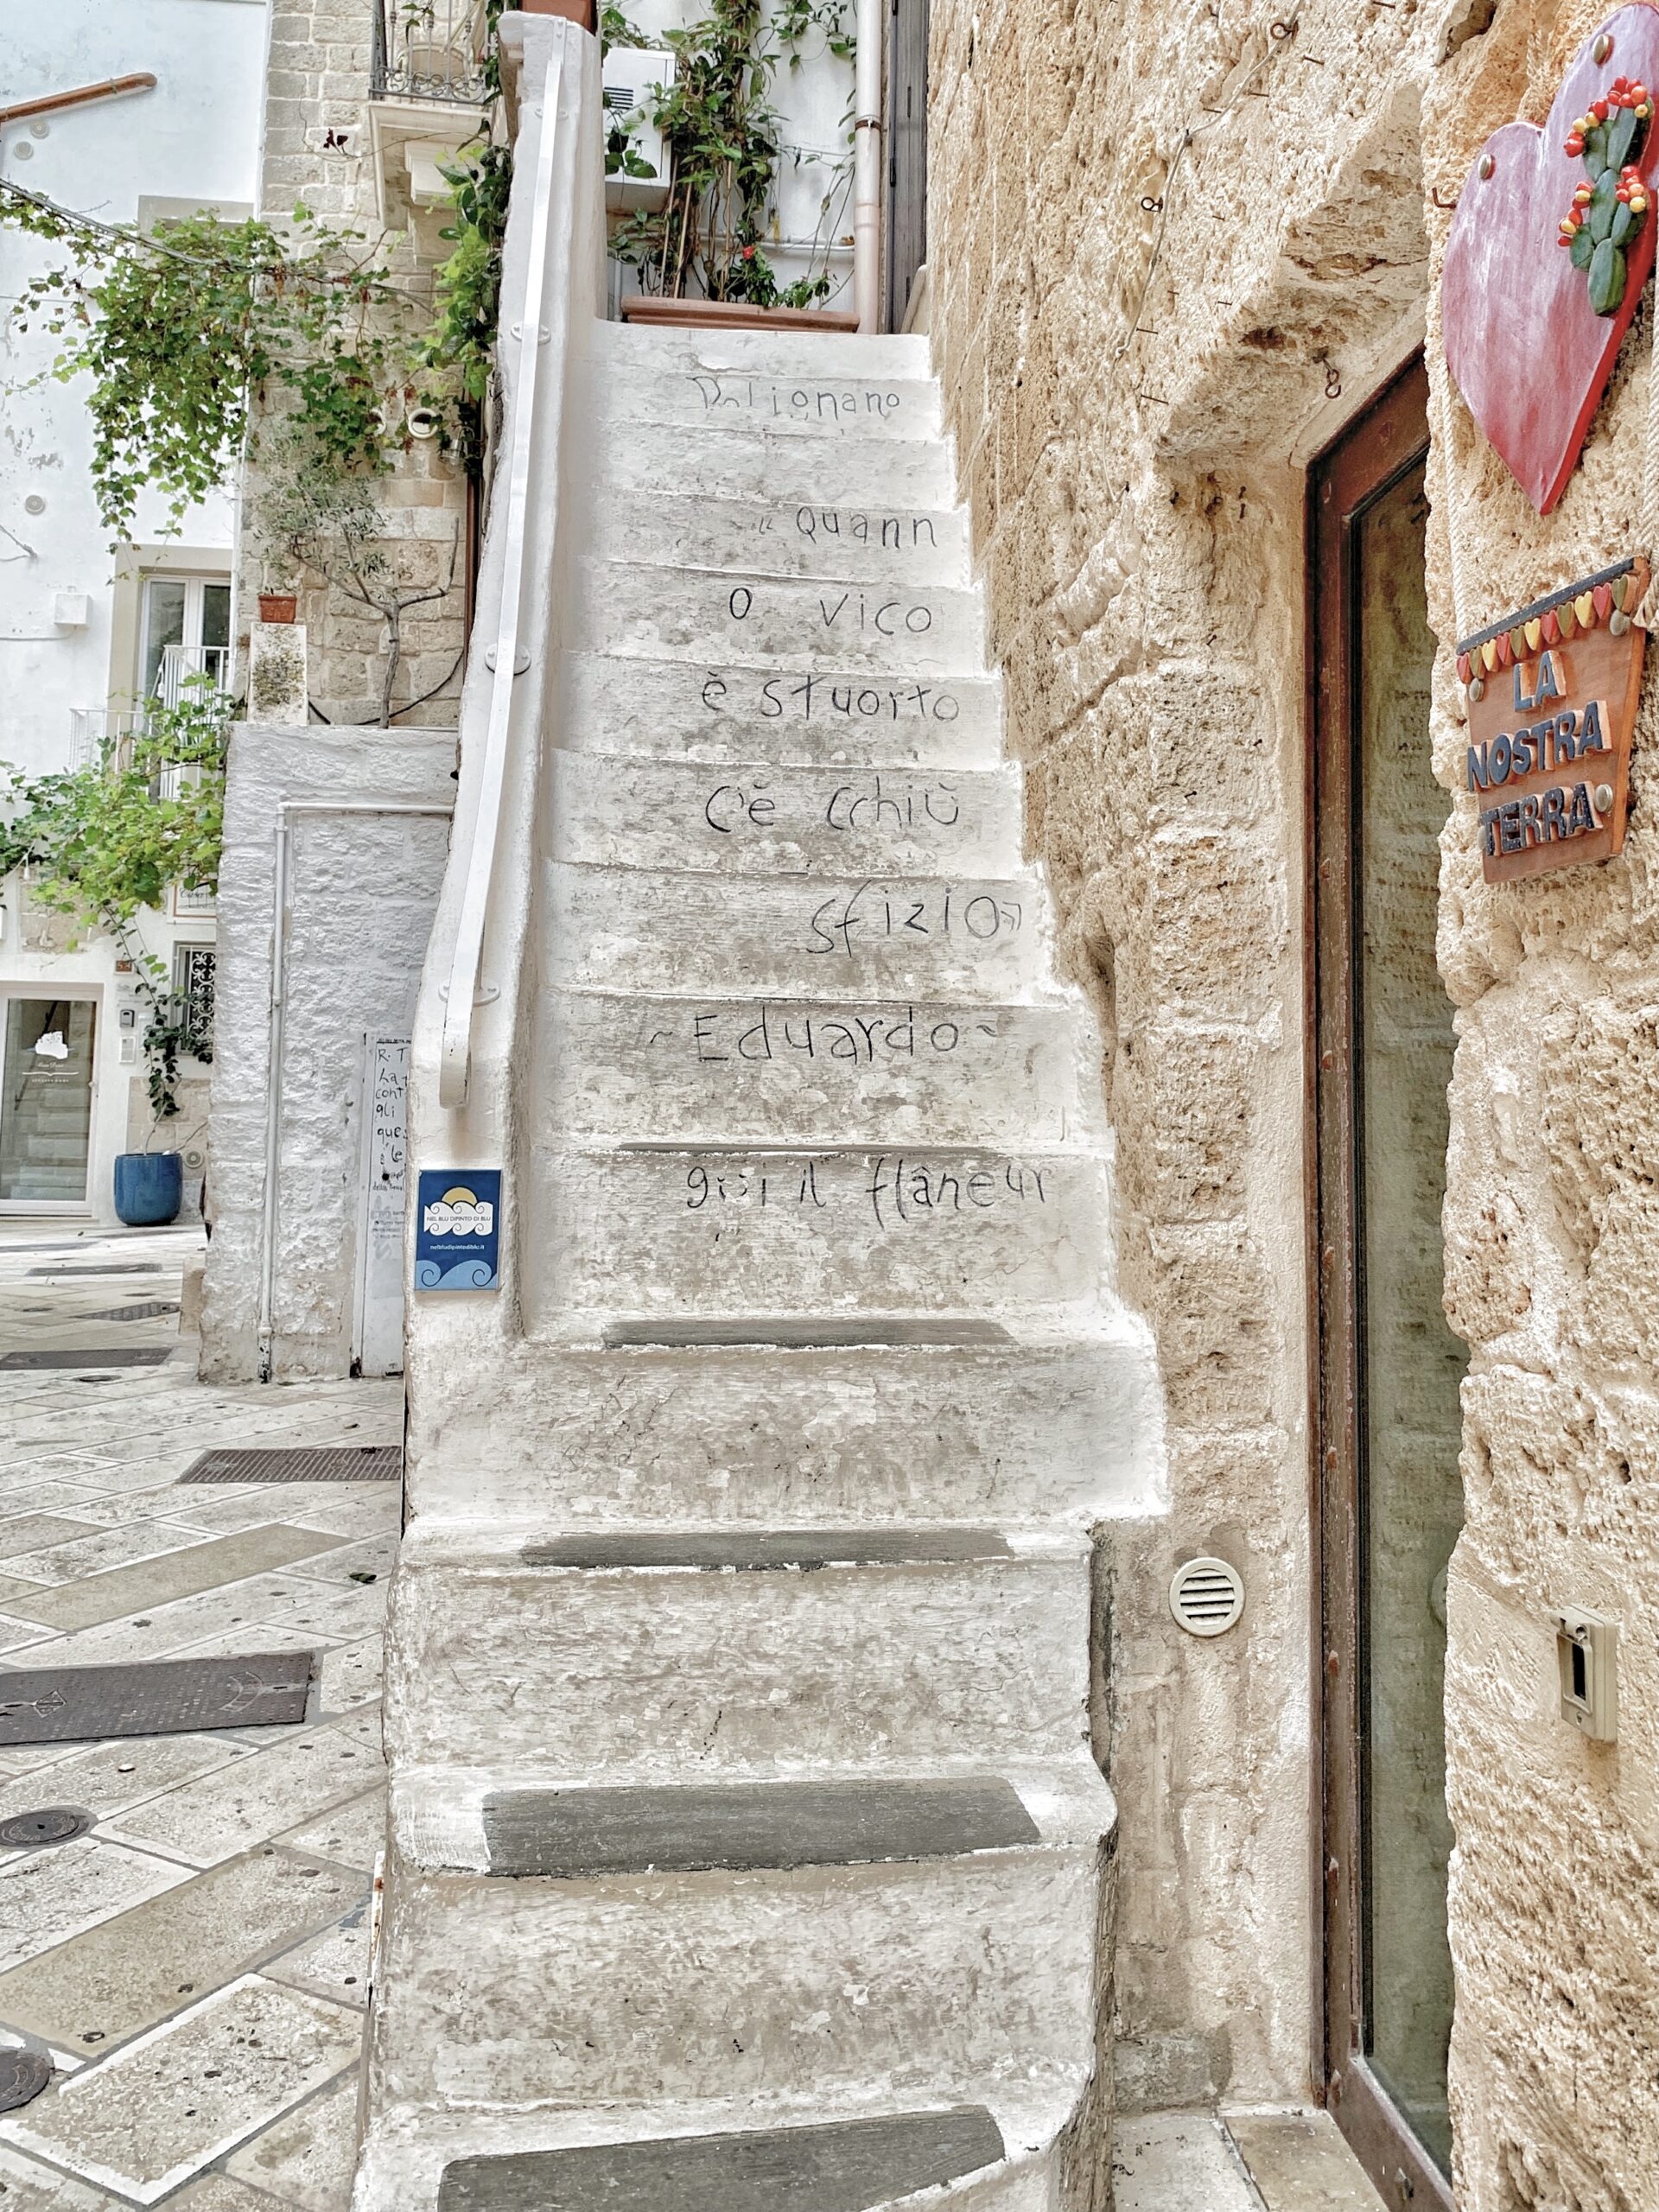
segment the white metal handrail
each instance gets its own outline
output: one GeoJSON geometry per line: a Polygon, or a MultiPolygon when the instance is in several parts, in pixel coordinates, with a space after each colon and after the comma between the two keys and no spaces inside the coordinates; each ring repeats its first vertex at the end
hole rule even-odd
{"type": "MultiPolygon", "coordinates": [[[[563,48],[556,48],[534,116],[537,135],[528,270],[516,334],[519,373],[512,399],[501,597],[477,809],[473,821],[455,938],[446,988],[439,1076],[439,1103],[448,1110],[460,1109],[467,1101],[474,1008],[479,1000],[483,940],[495,872],[515,678],[521,671],[518,634],[537,396],[542,365],[543,320],[554,163],[562,80],[563,48]]],[[[543,524],[548,543],[556,539],[556,490],[543,524]]]]}

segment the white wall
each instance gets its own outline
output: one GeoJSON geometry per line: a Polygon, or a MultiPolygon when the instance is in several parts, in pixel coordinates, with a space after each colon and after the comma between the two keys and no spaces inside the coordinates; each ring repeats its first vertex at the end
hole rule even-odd
{"type": "MultiPolygon", "coordinates": [[[[264,0],[66,0],[32,9],[15,3],[5,10],[4,103],[10,104],[143,70],[156,74],[155,88],[7,125],[0,136],[0,175],[63,205],[110,221],[135,220],[146,197],[248,207],[255,197],[268,18],[264,0]]],[[[0,760],[35,775],[70,765],[72,710],[100,708],[129,691],[137,675],[131,606],[114,664],[117,564],[94,504],[88,473],[93,437],[82,383],[60,384],[48,375],[57,344],[43,331],[0,325],[0,760]],[[89,619],[83,628],[54,624],[54,599],[61,590],[87,594],[89,619]]],[[[112,1158],[129,1144],[129,1090],[137,1065],[120,1059],[113,951],[101,942],[70,957],[23,945],[15,885],[0,937],[0,981],[88,982],[102,988],[90,1192],[95,1211],[108,1218],[112,1158]]],[[[0,315],[59,250],[10,227],[0,227],[0,315]]],[[[227,494],[184,517],[178,548],[228,557],[235,517],[227,494]]],[[[175,940],[210,940],[211,920],[181,928],[146,916],[143,938],[165,958],[175,940]]],[[[165,503],[146,494],[137,520],[141,543],[162,537],[165,503]]],[[[169,1135],[182,1147],[202,1141],[197,1116],[188,1109],[169,1135]]]]}

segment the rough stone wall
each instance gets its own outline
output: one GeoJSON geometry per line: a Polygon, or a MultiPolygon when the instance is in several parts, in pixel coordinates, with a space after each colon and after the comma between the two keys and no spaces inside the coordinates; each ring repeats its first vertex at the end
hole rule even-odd
{"type": "MultiPolygon", "coordinates": [[[[331,228],[357,232],[385,258],[410,296],[415,323],[425,321],[435,261],[449,250],[437,237],[442,214],[423,215],[410,230],[383,232],[378,222],[370,121],[371,0],[272,0],[259,212],[280,226],[301,202],[331,228]]],[[[451,727],[459,715],[460,658],[465,643],[466,487],[462,468],[433,442],[410,442],[373,489],[388,520],[387,548],[400,582],[412,588],[438,585],[453,569],[453,587],[442,600],[415,608],[404,623],[404,661],[393,706],[417,703],[423,726],[451,727]]],[[[308,626],[311,697],[333,721],[362,721],[377,715],[385,634],[381,619],[340,591],[310,578],[303,586],[298,619],[308,626]]],[[[252,527],[264,481],[256,448],[243,485],[242,603],[249,611],[261,580],[261,557],[252,527]]],[[[454,110],[434,109],[434,136],[467,134],[454,110]]],[[[273,588],[291,581],[272,574],[273,588]]]]}
{"type": "MultiPolygon", "coordinates": [[[[350,1371],[360,1188],[359,1149],[365,1033],[406,1037],[447,855],[448,820],[388,811],[292,814],[285,956],[271,1380],[343,1376],[350,1371]]],[[[263,1268],[276,842],[283,801],[346,809],[451,804],[455,743],[452,731],[398,728],[366,745],[356,732],[236,727],[226,794],[226,852],[219,885],[215,1051],[210,1121],[213,1229],[205,1285],[200,1373],[216,1382],[260,1380],[258,1332],[263,1268]]]]}
{"type": "MultiPolygon", "coordinates": [[[[933,0],[930,156],[932,330],[1027,786],[1027,842],[1052,874],[1072,963],[1101,1002],[1119,1162],[1122,1285],[1154,1325],[1169,1402],[1172,1514],[1116,1545],[1114,1775],[1122,1806],[1118,2073],[1123,2104],[1303,2094],[1314,2030],[1303,842],[1305,465],[1428,328],[1431,375],[1440,385],[1432,286],[1452,197],[1486,133],[1518,112],[1538,120],[1596,9],[1529,0],[1306,7],[1278,38],[1260,9],[1121,0],[933,0]],[[1173,1567],[1199,1548],[1233,1558],[1249,1592],[1244,1628],[1212,1645],[1185,1639],[1165,1605],[1173,1567]]],[[[1659,1726],[1659,1406],[1654,1395],[1659,962],[1651,804],[1639,801],[1623,861],[1510,891],[1482,887],[1467,799],[1447,798],[1439,957],[1459,1029],[1448,1152],[1446,1312],[1471,1349],[1463,1452],[1470,1519],[1450,1575],[1448,1698],[1459,2010],[1453,2057],[1461,2202],[1474,2212],[1630,2212],[1659,2200],[1653,1730],[1659,1726]],[[1576,1599],[1621,1622],[1622,1743],[1587,1747],[1554,1718],[1553,1605],[1576,1599]]],[[[1455,406],[1456,493],[1478,622],[1630,550],[1647,378],[1643,318],[1562,507],[1542,524],[1455,406]]],[[[1435,772],[1451,794],[1460,770],[1440,454],[1429,464],[1435,772]]]]}

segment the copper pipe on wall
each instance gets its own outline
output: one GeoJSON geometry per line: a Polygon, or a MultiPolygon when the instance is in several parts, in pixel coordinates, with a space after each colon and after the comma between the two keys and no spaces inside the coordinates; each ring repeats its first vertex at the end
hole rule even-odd
{"type": "Polygon", "coordinates": [[[0,127],[25,118],[65,110],[99,99],[156,87],[158,79],[152,72],[132,73],[100,82],[0,107],[0,127]]]}

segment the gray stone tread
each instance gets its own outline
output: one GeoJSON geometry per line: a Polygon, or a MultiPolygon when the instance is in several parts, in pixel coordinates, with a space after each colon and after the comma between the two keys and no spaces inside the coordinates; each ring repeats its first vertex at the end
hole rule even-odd
{"type": "Polygon", "coordinates": [[[481,1813],[491,1875],[580,1879],[625,1874],[762,1870],[912,1861],[1035,1846],[1042,1838],[1014,1787],[1001,1778],[943,1782],[900,1780],[680,1785],[644,1789],[587,1788],[496,1790],[485,1796],[481,1813]]]}
{"type": "Polygon", "coordinates": [[[1012,1333],[1000,1324],[970,1317],[934,1318],[876,1315],[850,1318],[779,1315],[703,1320],[656,1318],[611,1319],[603,1325],[603,1349],[769,1348],[802,1350],[925,1346],[992,1347],[1014,1344],[1012,1333]]]}
{"type": "Polygon", "coordinates": [[[525,1566],[581,1569],[682,1568],[749,1572],[784,1568],[813,1569],[841,1565],[891,1565],[965,1562],[1014,1556],[1006,1538],[997,1530],[976,1527],[871,1528],[840,1529],[766,1529],[601,1532],[525,1544],[519,1555],[525,1566]]]}
{"type": "Polygon", "coordinates": [[[439,2185],[438,2212],[862,2212],[998,2163],[1006,2154],[1001,2133],[989,2111],[976,2107],[741,2133],[657,2139],[467,2158],[449,2164],[439,2185]]]}

